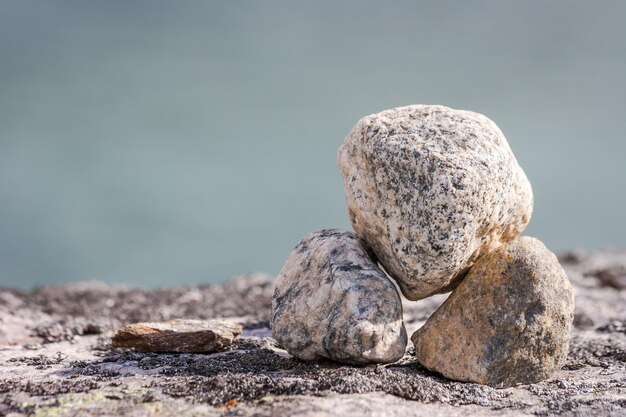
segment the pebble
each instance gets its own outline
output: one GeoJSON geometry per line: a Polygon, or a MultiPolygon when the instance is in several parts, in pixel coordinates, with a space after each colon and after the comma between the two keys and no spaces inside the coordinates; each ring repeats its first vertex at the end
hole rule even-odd
{"type": "Polygon", "coordinates": [[[504,136],[495,123],[481,114],[433,105],[412,105],[384,111],[362,118],[348,134],[338,152],[338,161],[344,184],[351,222],[356,233],[366,240],[387,272],[395,279],[406,297],[411,300],[419,300],[435,293],[448,292],[456,286],[479,257],[518,237],[530,220],[533,203],[532,187],[515,158],[504,136]]]}
{"type": "Polygon", "coordinates": [[[224,320],[198,320],[177,319],[164,322],[152,322],[136,323],[120,328],[112,338],[112,348],[133,348],[137,351],[142,352],[202,353],[208,353],[222,350],[230,345],[233,341],[242,331],[242,325],[224,320]]]}
{"type": "Polygon", "coordinates": [[[571,286],[555,255],[538,240],[530,237],[523,237],[501,247],[479,259],[472,268],[467,276],[440,307],[412,337],[418,362],[427,368],[454,380],[475,382],[500,388],[537,382],[547,378],[564,364],[568,353],[569,334],[574,314],[574,300],[571,286]]]}
{"type": "Polygon", "coordinates": [[[398,292],[392,282],[377,265],[364,241],[351,232],[329,229],[310,234],[298,243],[276,280],[272,304],[271,326],[273,335],[280,345],[292,355],[303,360],[314,360],[324,358],[352,364],[389,363],[397,361],[404,355],[407,342],[407,337],[402,318],[402,303],[398,292]]]}

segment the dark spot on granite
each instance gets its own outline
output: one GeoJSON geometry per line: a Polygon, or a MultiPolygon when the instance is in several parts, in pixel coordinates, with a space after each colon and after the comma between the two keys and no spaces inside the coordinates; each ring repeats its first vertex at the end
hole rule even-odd
{"type": "Polygon", "coordinates": [[[527,308],[524,314],[525,320],[527,325],[535,321],[539,321],[539,316],[543,315],[546,311],[546,306],[541,300],[537,300],[530,304],[527,308]]]}

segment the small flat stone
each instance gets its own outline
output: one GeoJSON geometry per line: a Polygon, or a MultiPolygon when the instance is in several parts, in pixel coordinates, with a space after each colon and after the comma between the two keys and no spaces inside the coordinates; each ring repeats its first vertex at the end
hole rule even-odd
{"type": "Polygon", "coordinates": [[[495,123],[481,114],[434,105],[413,105],[384,111],[361,119],[349,133],[338,152],[338,161],[344,184],[351,222],[356,233],[364,238],[388,273],[395,279],[406,297],[411,300],[418,300],[436,293],[447,292],[456,286],[477,259],[502,244],[518,237],[530,220],[533,203],[531,186],[502,133],[495,123]]]}
{"type": "Polygon", "coordinates": [[[203,353],[208,353],[218,351],[230,345],[234,339],[242,332],[242,325],[222,320],[194,320],[176,319],[164,322],[155,322],[137,323],[126,326],[118,330],[112,339],[112,348],[133,348],[140,352],[203,353]]]}
{"type": "Polygon", "coordinates": [[[351,232],[335,230],[323,230],[308,235],[297,245],[277,278],[272,303],[272,317],[271,324],[273,336],[290,354],[304,360],[314,360],[324,358],[352,364],[381,363],[395,362],[404,355],[407,341],[407,337],[402,318],[402,304],[399,294],[394,285],[377,265],[364,241],[351,232]]]}
{"type": "Polygon", "coordinates": [[[541,381],[563,365],[568,353],[569,335],[574,314],[574,301],[571,285],[557,259],[538,239],[523,237],[499,248],[478,260],[465,278],[440,307],[412,337],[418,363],[453,380],[470,381],[497,387],[504,387],[541,381]]]}

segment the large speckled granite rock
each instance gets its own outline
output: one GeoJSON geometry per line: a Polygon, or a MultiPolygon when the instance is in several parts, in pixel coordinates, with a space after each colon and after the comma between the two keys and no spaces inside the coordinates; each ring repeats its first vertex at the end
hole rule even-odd
{"type": "Polygon", "coordinates": [[[390,275],[396,279],[404,295],[411,300],[424,298],[435,293],[448,291],[458,284],[474,261],[503,243],[517,238],[528,223],[532,212],[533,198],[530,184],[515,158],[503,134],[491,120],[480,114],[431,105],[414,105],[384,111],[361,119],[348,135],[338,153],[338,161],[343,178],[351,222],[357,234],[364,237],[390,275]]]}
{"type": "Polygon", "coordinates": [[[277,278],[272,303],[272,314],[271,327],[274,338],[291,354],[303,360],[326,358],[354,364],[395,362],[404,355],[407,339],[402,317],[402,306],[400,297],[394,285],[378,267],[372,258],[364,242],[351,232],[335,230],[323,230],[308,235],[297,245],[277,278]]]}
{"type": "Polygon", "coordinates": [[[568,340],[574,313],[574,300],[571,286],[565,273],[555,256],[538,239],[523,237],[497,249],[477,261],[467,276],[442,305],[412,337],[416,350],[417,360],[424,366],[454,380],[476,382],[496,387],[507,387],[519,384],[538,382],[548,377],[565,363],[568,352],[568,340]]]}

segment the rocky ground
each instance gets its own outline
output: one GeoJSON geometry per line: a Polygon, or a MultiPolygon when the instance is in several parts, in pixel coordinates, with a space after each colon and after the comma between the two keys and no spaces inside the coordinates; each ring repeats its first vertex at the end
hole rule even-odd
{"type": "MultiPolygon", "coordinates": [[[[399,362],[388,366],[345,366],[330,362],[305,363],[290,357],[270,336],[268,325],[272,287],[271,277],[255,274],[239,277],[223,285],[157,290],[145,290],[110,286],[95,282],[41,288],[28,293],[12,290],[0,290],[0,415],[71,416],[99,415],[176,416],[284,416],[288,415],[311,416],[396,416],[516,415],[611,416],[626,415],[626,251],[607,251],[594,253],[574,252],[563,255],[561,259],[575,288],[576,313],[568,360],[564,368],[547,381],[500,390],[475,384],[449,381],[419,366],[414,360],[411,347],[399,362]],[[173,318],[229,318],[244,325],[244,331],[227,351],[214,354],[154,354],[110,349],[110,336],[122,325],[140,321],[159,321],[173,318]]],[[[405,302],[404,307],[408,335],[417,329],[446,297],[437,296],[418,302],[405,302]]]]}

